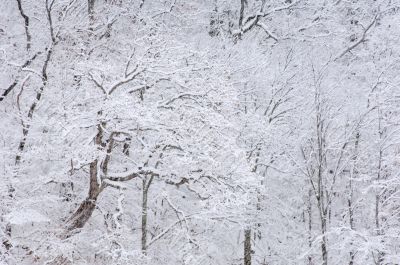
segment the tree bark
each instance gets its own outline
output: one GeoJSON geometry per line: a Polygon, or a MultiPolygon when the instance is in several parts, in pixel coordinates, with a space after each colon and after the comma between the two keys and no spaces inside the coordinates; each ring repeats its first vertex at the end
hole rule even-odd
{"type": "MultiPolygon", "coordinates": [[[[354,192],[353,189],[353,178],[358,175],[358,171],[356,165],[358,158],[358,150],[360,135],[359,131],[358,130],[355,137],[354,154],[352,158],[352,170],[350,174],[349,183],[349,191],[348,202],[349,222],[350,228],[351,230],[355,230],[354,218],[353,201],[354,192]]],[[[352,249],[351,249],[349,253],[350,258],[349,265],[354,265],[355,253],[352,249]]],[[[349,244],[353,245],[353,241],[349,244]]]]}
{"type": "Polygon", "coordinates": [[[26,125],[23,121],[23,136],[19,144],[18,148],[18,152],[16,156],[15,163],[17,165],[18,165],[21,159],[22,153],[24,150],[26,144],[27,138],[30,128],[30,122],[32,121],[35,110],[42,97],[45,88],[47,84],[48,78],[47,73],[47,69],[49,62],[51,59],[52,51],[53,53],[54,41],[48,49],[46,57],[44,64],[42,68],[42,85],[36,94],[34,101],[30,107],[27,117],[27,123],[26,125]]]}
{"type": "Polygon", "coordinates": [[[82,228],[87,222],[92,215],[95,209],[97,200],[100,193],[104,190],[105,186],[103,185],[99,185],[97,181],[97,166],[98,162],[97,159],[90,164],[90,184],[87,198],[82,202],[78,208],[74,213],[69,219],[67,223],[67,231],[70,232],[76,229],[82,228]]]}
{"type": "MultiPolygon", "coordinates": [[[[380,190],[377,190],[375,196],[375,219],[376,235],[381,237],[382,233],[380,221],[380,203],[381,201],[380,190]]],[[[376,179],[379,186],[382,176],[383,149],[380,146],[379,153],[377,173],[377,177],[376,179]]],[[[378,109],[378,124],[379,142],[382,143],[383,141],[382,114],[381,111],[382,110],[378,109]]],[[[376,263],[377,265],[381,265],[383,261],[383,259],[384,253],[378,250],[376,263]]]]}
{"type": "MultiPolygon", "coordinates": [[[[96,206],[96,204],[99,194],[103,191],[106,186],[103,184],[98,183],[98,159],[96,159],[90,163],[89,180],[89,189],[87,197],[80,205],[73,215],[68,219],[67,224],[67,231],[70,232],[76,229],[82,228],[87,222],[91,216],[96,206]]],[[[97,127],[97,133],[95,139],[95,145],[100,148],[104,146],[102,138],[103,138],[103,130],[100,124],[97,127]]],[[[109,159],[106,159],[104,164],[102,166],[102,170],[107,169],[109,159]]],[[[105,124],[102,125],[105,126],[105,124]]]]}
{"type": "Polygon", "coordinates": [[[142,210],[141,229],[142,234],[141,241],[141,249],[143,254],[146,254],[147,248],[147,211],[148,193],[148,189],[150,185],[150,183],[147,183],[146,178],[143,179],[142,192],[142,210]]]}
{"type": "Polygon", "coordinates": [[[94,8],[95,0],[88,0],[88,8],[89,24],[89,30],[93,30],[94,18],[94,8]]]}
{"type": "MultiPolygon", "coordinates": [[[[308,239],[309,247],[311,250],[312,244],[312,204],[311,200],[312,196],[312,191],[313,190],[309,189],[308,198],[308,204],[307,208],[308,216],[308,239]]],[[[308,257],[308,264],[311,265],[312,265],[312,257],[310,254],[308,257]]]]}
{"type": "Polygon", "coordinates": [[[323,265],[327,265],[328,263],[328,253],[327,249],[326,232],[326,217],[322,220],[321,229],[323,234],[322,237],[321,249],[322,255],[323,265]]]}
{"type": "MultiPolygon", "coordinates": [[[[349,220],[350,226],[351,231],[352,230],[354,230],[354,224],[352,204],[352,190],[349,192],[351,192],[350,198],[348,200],[349,220]]],[[[349,265],[354,265],[354,262],[355,254],[351,249],[349,253],[350,257],[349,265]]],[[[353,245],[352,241],[350,244],[353,245]]]]}
{"type": "Polygon", "coordinates": [[[246,229],[245,232],[244,249],[244,265],[251,265],[252,258],[251,257],[252,252],[251,245],[251,229],[246,229]]]}
{"type": "Polygon", "coordinates": [[[21,17],[24,19],[24,23],[26,38],[27,40],[26,49],[29,51],[31,47],[31,35],[29,31],[29,17],[25,14],[23,9],[22,6],[21,0],[17,0],[18,9],[19,9],[21,17]]]}

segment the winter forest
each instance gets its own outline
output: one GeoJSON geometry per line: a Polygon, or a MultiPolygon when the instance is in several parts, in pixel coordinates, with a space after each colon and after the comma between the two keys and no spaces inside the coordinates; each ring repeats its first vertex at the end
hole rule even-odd
{"type": "Polygon", "coordinates": [[[0,265],[109,265],[373,265],[400,264],[400,0],[0,0],[0,265]]]}

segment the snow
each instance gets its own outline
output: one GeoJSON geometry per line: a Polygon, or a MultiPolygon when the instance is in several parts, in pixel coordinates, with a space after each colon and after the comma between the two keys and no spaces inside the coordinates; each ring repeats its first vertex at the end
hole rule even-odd
{"type": "Polygon", "coordinates": [[[11,213],[7,216],[7,218],[10,224],[21,225],[29,223],[39,223],[50,222],[50,219],[33,209],[20,209],[22,210],[15,211],[11,213]]]}

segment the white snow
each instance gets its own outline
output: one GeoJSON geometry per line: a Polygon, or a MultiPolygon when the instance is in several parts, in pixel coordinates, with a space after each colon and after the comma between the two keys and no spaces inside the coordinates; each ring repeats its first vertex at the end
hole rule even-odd
{"type": "Polygon", "coordinates": [[[7,218],[10,224],[20,225],[28,223],[37,223],[50,222],[50,219],[38,212],[32,209],[21,209],[17,211],[11,212],[7,217],[7,218]]]}

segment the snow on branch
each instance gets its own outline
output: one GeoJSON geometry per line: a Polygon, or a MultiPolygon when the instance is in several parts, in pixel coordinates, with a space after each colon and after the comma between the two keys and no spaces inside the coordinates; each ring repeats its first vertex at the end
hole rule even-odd
{"type": "Polygon", "coordinates": [[[247,18],[243,19],[243,10],[244,6],[242,1],[241,11],[241,15],[239,21],[239,29],[238,31],[234,31],[233,34],[239,36],[244,33],[245,33],[250,30],[255,26],[259,26],[264,29],[268,35],[276,41],[277,41],[277,37],[270,33],[270,32],[267,27],[263,24],[259,22],[260,18],[265,17],[276,12],[277,12],[289,9],[296,5],[299,1],[295,1],[287,5],[282,5],[284,6],[277,7],[265,12],[263,11],[265,4],[262,5],[259,12],[258,12],[254,15],[248,16],[247,18]],[[244,23],[242,22],[244,19],[244,23]]]}
{"type": "Polygon", "coordinates": [[[138,171],[137,171],[121,173],[122,174],[117,174],[113,176],[106,177],[105,180],[114,181],[119,182],[128,181],[135,178],[141,178],[139,177],[143,175],[152,176],[160,176],[160,173],[157,172],[153,170],[147,169],[142,169],[138,171]]]}
{"type": "Polygon", "coordinates": [[[361,38],[355,43],[344,50],[340,55],[335,58],[335,61],[339,59],[349,52],[351,51],[359,45],[365,41],[366,41],[366,37],[368,32],[372,27],[375,23],[378,15],[375,15],[375,16],[368,26],[365,29],[362,34],[361,38]]]}

